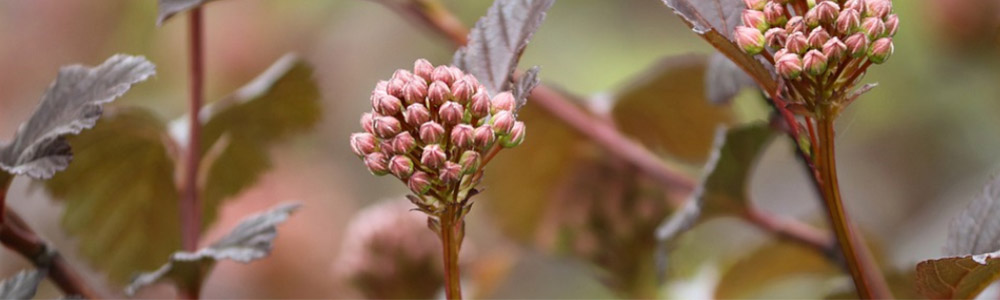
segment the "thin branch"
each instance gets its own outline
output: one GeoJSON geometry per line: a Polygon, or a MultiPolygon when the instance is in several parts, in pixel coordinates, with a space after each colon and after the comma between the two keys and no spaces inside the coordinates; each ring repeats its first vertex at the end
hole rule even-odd
{"type": "MultiPolygon", "coordinates": [[[[87,285],[80,275],[71,267],[65,259],[35,234],[19,215],[12,210],[6,208],[3,220],[3,225],[0,229],[0,241],[6,247],[16,252],[30,261],[37,267],[41,269],[47,269],[47,275],[54,284],[66,295],[76,295],[88,299],[100,299],[99,295],[87,285]]],[[[3,190],[1,195],[6,194],[6,190],[3,190]]]]}
{"type": "MultiPolygon", "coordinates": [[[[201,158],[201,130],[200,113],[203,102],[203,91],[204,73],[202,12],[200,7],[196,7],[189,12],[189,52],[190,60],[189,71],[190,89],[188,141],[185,157],[183,197],[180,202],[180,209],[182,232],[182,242],[184,250],[193,252],[197,250],[202,226],[202,209],[199,197],[199,189],[198,182],[201,158]]],[[[178,289],[178,297],[186,299],[198,299],[200,292],[200,281],[178,289]]]]}

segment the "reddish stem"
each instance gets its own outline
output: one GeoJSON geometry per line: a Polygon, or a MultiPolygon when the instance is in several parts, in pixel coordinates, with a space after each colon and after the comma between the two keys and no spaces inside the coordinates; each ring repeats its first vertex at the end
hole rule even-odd
{"type": "MultiPolygon", "coordinates": [[[[3,245],[29,260],[37,267],[41,269],[46,269],[48,278],[66,295],[77,295],[87,299],[100,299],[99,295],[87,285],[80,275],[57,253],[52,252],[48,245],[35,234],[19,215],[12,210],[6,208],[3,220],[3,225],[0,229],[0,241],[3,245]]],[[[0,199],[6,194],[6,189],[0,189],[0,199]]]]}
{"type": "MultiPolygon", "coordinates": [[[[204,63],[203,58],[203,37],[202,12],[200,7],[196,7],[189,12],[189,53],[190,57],[189,72],[190,88],[188,141],[185,157],[183,197],[180,202],[180,209],[182,232],[182,242],[184,250],[192,252],[197,250],[202,225],[201,206],[198,182],[201,158],[201,131],[200,112],[203,102],[204,63]]],[[[179,289],[177,297],[185,299],[198,299],[200,290],[200,281],[179,289]]]]}
{"type": "Polygon", "coordinates": [[[457,198],[456,201],[446,203],[443,212],[438,219],[440,223],[440,237],[442,244],[442,250],[444,265],[444,271],[446,299],[462,299],[460,276],[460,272],[458,262],[458,254],[460,250],[461,240],[462,221],[458,216],[461,209],[461,205],[457,203],[457,198]]]}
{"type": "Polygon", "coordinates": [[[828,256],[837,256],[834,250],[834,241],[830,235],[813,227],[804,224],[790,219],[785,219],[771,215],[754,207],[750,207],[744,213],[743,218],[749,222],[756,225],[762,229],[780,237],[809,247],[828,256]]]}

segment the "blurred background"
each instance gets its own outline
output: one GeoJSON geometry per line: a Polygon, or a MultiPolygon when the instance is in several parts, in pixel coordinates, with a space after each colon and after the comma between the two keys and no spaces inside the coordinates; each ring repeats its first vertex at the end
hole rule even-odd
{"type": "MultiPolygon", "coordinates": [[[[246,265],[222,261],[211,274],[202,293],[207,298],[332,298],[391,297],[370,290],[398,288],[407,297],[435,296],[434,280],[420,284],[397,278],[358,280],[355,273],[378,268],[398,268],[380,275],[434,274],[436,264],[420,265],[438,254],[370,254],[357,240],[396,239],[429,233],[420,220],[383,221],[418,214],[398,205],[391,211],[358,213],[401,200],[407,188],[391,178],[370,176],[348,147],[348,134],[359,130],[358,116],[369,109],[368,95],[376,82],[424,57],[439,65],[450,61],[454,48],[448,40],[408,21],[376,2],[356,0],[225,0],[206,5],[207,99],[219,99],[252,79],[285,53],[297,52],[316,68],[315,78],[322,91],[323,120],[315,130],[272,149],[275,166],[256,185],[223,205],[220,217],[203,239],[203,245],[224,233],[246,215],[285,201],[298,201],[306,205],[282,227],[271,257],[246,265]],[[408,231],[380,237],[380,228],[406,223],[408,231]],[[405,273],[400,267],[380,255],[412,263],[405,273]]],[[[666,285],[637,287],[636,281],[656,281],[647,269],[652,267],[649,235],[666,214],[662,201],[670,191],[648,191],[649,196],[617,217],[595,216],[607,192],[601,185],[586,191],[571,183],[583,175],[591,181],[649,185],[618,163],[601,160],[551,162],[567,150],[586,157],[602,156],[589,145],[566,147],[553,136],[575,141],[579,138],[543,114],[527,113],[528,136],[524,145],[502,155],[472,213],[462,260],[468,295],[484,298],[602,298],[647,295],[649,289],[671,298],[711,298],[718,285],[737,286],[747,276],[776,279],[734,294],[740,297],[819,297],[849,288],[850,280],[821,259],[800,249],[764,250],[787,247],[738,220],[715,219],[682,236],[670,254],[666,285]],[[734,275],[751,256],[761,262],[760,253],[786,253],[785,257],[734,275]],[[553,186],[517,185],[521,175],[553,186]]],[[[879,253],[887,272],[905,278],[919,260],[941,256],[948,223],[1000,169],[1000,53],[998,46],[1000,6],[995,0],[937,0],[933,1],[894,1],[903,26],[895,40],[896,52],[887,64],[872,69],[866,80],[881,84],[847,110],[838,123],[839,160],[843,192],[847,207],[879,253]]],[[[185,113],[187,92],[186,15],[155,27],[156,1],[85,0],[0,1],[0,139],[7,141],[34,108],[61,65],[76,63],[95,65],[116,52],[145,56],[158,66],[158,76],[133,88],[114,105],[152,108],[162,119],[174,119],[185,113]]],[[[608,96],[631,86],[640,74],[667,57],[694,53],[711,54],[713,50],[658,0],[558,0],[525,53],[521,66],[540,65],[542,81],[580,96],[581,105],[606,112],[608,96]]],[[[688,133],[657,152],[696,179],[705,156],[673,149],[703,149],[717,123],[737,124],[766,118],[766,107],[757,92],[745,91],[728,107],[712,107],[698,94],[662,92],[665,124],[647,128],[688,133]],[[704,124],[688,124],[704,110],[723,116],[704,124]]],[[[754,202],[765,210],[824,226],[818,200],[784,136],[772,143],[753,173],[750,189],[754,202]]],[[[61,203],[25,178],[16,179],[8,203],[107,295],[120,295],[121,286],[111,282],[78,255],[76,241],[60,228],[61,203]]],[[[443,0],[464,24],[472,24],[485,12],[491,1],[443,0]]],[[[10,251],[0,249],[0,277],[8,277],[29,264],[10,251]]],[[[162,284],[139,295],[143,297],[173,297],[173,287],[162,284]]],[[[384,246],[410,249],[437,247],[413,239],[384,246]]],[[[55,298],[59,292],[46,282],[39,298],[55,298]]]]}

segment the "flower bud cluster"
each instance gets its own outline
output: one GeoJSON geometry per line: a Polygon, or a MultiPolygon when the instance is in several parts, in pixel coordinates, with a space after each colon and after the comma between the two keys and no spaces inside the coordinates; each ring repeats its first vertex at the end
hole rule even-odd
{"type": "Polygon", "coordinates": [[[411,191],[421,196],[432,190],[445,191],[461,182],[464,177],[479,170],[481,162],[493,147],[515,147],[524,140],[526,126],[515,117],[516,101],[511,93],[503,92],[491,97],[475,77],[452,66],[434,66],[425,59],[415,61],[413,70],[397,70],[389,80],[379,82],[371,94],[372,111],[361,115],[362,132],[352,134],[349,141],[353,152],[361,158],[371,173],[379,176],[390,174],[406,182],[411,191]]]}
{"type": "Polygon", "coordinates": [[[741,49],[751,55],[763,54],[772,56],[776,73],[787,79],[796,80],[803,76],[819,80],[830,74],[847,74],[840,69],[858,66],[866,62],[877,64],[885,63],[893,53],[893,38],[899,26],[898,16],[892,13],[892,0],[744,0],[747,8],[742,14],[742,26],[737,26],[734,32],[734,40],[741,49]],[[809,8],[802,15],[795,15],[797,4],[809,8]]]}

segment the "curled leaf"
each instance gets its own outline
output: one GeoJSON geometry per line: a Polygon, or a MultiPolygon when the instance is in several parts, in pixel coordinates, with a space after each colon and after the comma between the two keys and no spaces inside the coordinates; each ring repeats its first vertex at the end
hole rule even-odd
{"type": "Polygon", "coordinates": [[[45,273],[38,270],[28,270],[26,271],[22,271],[12,277],[0,282],[0,299],[32,299],[34,296],[40,283],[45,277],[45,273]]]}
{"type": "Polygon", "coordinates": [[[470,31],[467,45],[456,52],[452,64],[475,76],[486,88],[492,94],[511,89],[511,78],[521,56],[531,38],[543,22],[547,11],[555,0],[496,0],[489,9],[486,16],[480,19],[474,28],[470,31]]]}
{"type": "Polygon", "coordinates": [[[230,232],[207,248],[203,248],[194,253],[182,251],[176,252],[172,255],[167,263],[155,271],[141,274],[135,277],[125,290],[126,294],[132,295],[139,289],[163,279],[171,279],[181,283],[199,280],[214,262],[225,259],[246,263],[265,257],[271,252],[274,240],[277,236],[277,225],[282,223],[301,205],[297,204],[281,204],[266,212],[246,218],[230,232]]]}
{"type": "Polygon", "coordinates": [[[82,130],[92,128],[102,113],[102,105],[112,101],[124,94],[133,84],[143,81],[155,73],[155,66],[143,57],[118,54],[111,57],[99,66],[91,68],[80,65],[72,65],[61,68],[57,78],[46,91],[39,106],[28,121],[20,127],[12,143],[0,146],[0,169],[16,175],[25,175],[37,179],[47,179],[66,168],[72,158],[70,146],[63,137],[67,135],[79,134],[82,130]]]}
{"type": "Polygon", "coordinates": [[[517,106],[515,111],[519,111],[527,102],[527,99],[530,94],[532,89],[539,84],[538,74],[540,70],[539,66],[534,66],[523,74],[521,76],[518,80],[513,89],[513,95],[515,98],[517,106]]]}

